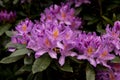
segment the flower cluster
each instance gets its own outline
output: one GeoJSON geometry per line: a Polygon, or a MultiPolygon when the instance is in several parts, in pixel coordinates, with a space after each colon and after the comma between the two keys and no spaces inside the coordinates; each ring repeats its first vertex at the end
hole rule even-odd
{"type": "Polygon", "coordinates": [[[80,34],[77,40],[77,48],[79,52],[79,53],[77,58],[81,60],[84,59],[82,60],[87,60],[91,63],[89,64],[92,64],[95,68],[97,64],[101,64],[107,67],[110,67],[107,65],[107,61],[110,60],[114,59],[115,56],[112,54],[110,54],[111,50],[109,50],[109,46],[107,45],[106,44],[107,41],[103,39],[102,40],[102,36],[97,36],[96,33],[89,33],[87,34],[83,33],[81,34],[80,34]]]}
{"type": "Polygon", "coordinates": [[[65,57],[68,56],[76,56],[76,53],[71,51],[73,49],[75,44],[74,39],[76,32],[77,29],[80,28],[81,28],[81,20],[73,14],[76,13],[72,7],[71,9],[69,5],[62,4],[62,6],[54,5],[50,6],[50,8],[46,8],[43,14],[42,12],[41,15],[40,21],[35,21],[35,23],[34,24],[31,20],[27,19],[23,21],[22,21],[16,26],[16,30],[15,34],[12,38],[12,42],[15,43],[24,44],[28,47],[27,48],[34,50],[32,51],[35,51],[35,58],[37,58],[44,54],[49,54],[51,58],[57,59],[58,57],[57,53],[58,54],[60,54],[59,58],[59,62],[62,66],[63,65],[65,61],[65,57]]]}
{"type": "Polygon", "coordinates": [[[90,1],[88,0],[68,0],[68,4],[72,4],[70,5],[75,4],[75,7],[79,7],[80,6],[84,3],[86,4],[90,4],[90,1]]]}
{"type": "Polygon", "coordinates": [[[85,33],[79,34],[79,36],[77,40],[77,49],[79,50],[79,54],[77,58],[81,60],[84,59],[89,61],[91,65],[92,64],[94,66],[98,65],[96,64],[101,64],[105,66],[110,68],[109,64],[108,66],[107,63],[108,61],[114,59],[115,57],[115,55],[120,55],[120,37],[119,39],[120,33],[120,21],[117,21],[113,24],[115,25],[111,28],[108,24],[106,28],[106,33],[104,33],[104,34],[100,36],[96,36],[96,34],[95,33],[91,34],[93,33],[89,33],[86,35],[85,33]],[[111,53],[113,52],[116,54],[111,53]]]}
{"type": "Polygon", "coordinates": [[[0,22],[10,22],[14,21],[16,17],[16,13],[11,11],[9,13],[7,10],[4,10],[0,11],[0,22]]]}
{"type": "Polygon", "coordinates": [[[111,28],[110,29],[109,24],[106,29],[106,34],[103,35],[104,40],[106,40],[106,44],[108,44],[109,50],[111,50],[112,51],[113,49],[116,55],[120,55],[120,37],[119,39],[120,33],[120,21],[116,21],[114,24],[113,28],[111,28]]]}
{"type": "Polygon", "coordinates": [[[80,28],[81,23],[81,19],[75,16],[75,10],[72,8],[70,8],[70,5],[66,4],[62,4],[61,6],[55,5],[50,6],[50,7],[45,9],[44,13],[41,13],[41,16],[40,21],[45,24],[43,25],[46,25],[47,24],[48,29],[50,25],[51,27],[51,25],[58,26],[62,29],[62,28],[65,29],[63,28],[68,26],[72,29],[76,29],[80,28]],[[48,23],[49,25],[48,27],[48,23]]]}
{"type": "Polygon", "coordinates": [[[97,72],[96,79],[99,80],[119,80],[120,76],[120,72],[119,67],[120,69],[120,64],[116,63],[112,63],[110,64],[111,68],[112,69],[104,70],[96,70],[97,72]]]}
{"type": "Polygon", "coordinates": [[[26,46],[26,48],[33,50],[35,53],[35,58],[38,58],[44,54],[49,54],[51,58],[55,59],[59,59],[59,63],[61,66],[64,65],[65,61],[65,58],[68,56],[77,57],[77,59],[82,60],[87,60],[91,63],[89,64],[93,65],[95,68],[97,64],[101,64],[106,67],[110,68],[111,67],[107,64],[109,60],[111,60],[115,58],[115,55],[120,55],[119,50],[120,52],[120,41],[119,37],[120,33],[120,21],[116,21],[112,29],[111,27],[110,29],[109,24],[106,29],[106,33],[100,36],[96,36],[98,35],[94,32],[92,33],[87,33],[83,31],[78,30],[80,27],[81,29],[81,20],[73,14],[75,13],[74,9],[69,6],[71,5],[67,5],[63,4],[61,6],[55,5],[50,6],[50,7],[45,9],[44,13],[39,14],[41,15],[40,21],[35,21],[35,23],[28,19],[25,20],[20,22],[16,27],[16,32],[14,36],[12,38],[12,42],[14,43],[25,44],[26,46]],[[114,52],[115,54],[111,53],[114,52]]]}

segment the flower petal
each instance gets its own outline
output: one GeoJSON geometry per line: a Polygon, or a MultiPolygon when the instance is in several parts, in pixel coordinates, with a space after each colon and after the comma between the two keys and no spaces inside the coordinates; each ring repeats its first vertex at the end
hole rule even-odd
{"type": "Polygon", "coordinates": [[[73,57],[77,55],[77,53],[71,51],[70,50],[69,55],[73,57]]]}
{"type": "Polygon", "coordinates": [[[48,54],[49,54],[51,58],[57,59],[57,53],[53,51],[49,51],[48,54]]]}
{"type": "Polygon", "coordinates": [[[83,60],[88,58],[84,55],[80,55],[76,58],[79,59],[81,60],[82,58],[83,60]]]}
{"type": "Polygon", "coordinates": [[[105,61],[102,61],[103,66],[108,67],[109,69],[112,68],[108,65],[107,64],[105,61]]]}
{"type": "Polygon", "coordinates": [[[57,43],[57,47],[61,48],[59,49],[64,49],[64,47],[62,43],[58,42],[57,43]]]}
{"type": "Polygon", "coordinates": [[[88,60],[90,63],[91,64],[95,67],[97,66],[95,65],[97,65],[95,60],[91,58],[88,59],[88,60]]]}
{"type": "Polygon", "coordinates": [[[59,60],[59,63],[62,67],[64,65],[65,61],[65,56],[61,56],[59,60]]]}
{"type": "Polygon", "coordinates": [[[17,49],[15,48],[9,48],[8,51],[13,52],[17,49]]]}
{"type": "Polygon", "coordinates": [[[42,50],[40,50],[35,53],[35,58],[37,58],[46,53],[48,51],[42,50]]]}

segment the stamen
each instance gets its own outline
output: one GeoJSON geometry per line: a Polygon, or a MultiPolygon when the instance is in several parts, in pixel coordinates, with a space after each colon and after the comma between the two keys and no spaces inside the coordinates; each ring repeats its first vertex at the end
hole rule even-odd
{"type": "Polygon", "coordinates": [[[60,53],[60,52],[59,48],[54,48],[53,51],[57,52],[55,53],[60,53]]]}
{"type": "Polygon", "coordinates": [[[63,12],[62,11],[61,15],[64,20],[66,18],[66,14],[63,12]]]}
{"type": "Polygon", "coordinates": [[[66,35],[66,39],[70,39],[70,36],[67,32],[66,35]]]}
{"type": "Polygon", "coordinates": [[[87,52],[90,56],[93,52],[93,49],[94,48],[90,47],[87,49],[87,52]]]}
{"type": "Polygon", "coordinates": [[[26,41],[23,41],[22,44],[27,44],[26,41]]]}
{"type": "Polygon", "coordinates": [[[45,43],[48,48],[49,46],[50,48],[50,43],[47,37],[45,40],[45,43]]]}
{"type": "Polygon", "coordinates": [[[103,51],[103,54],[102,52],[101,57],[103,57],[107,56],[108,52],[107,51],[103,51]]]}
{"type": "Polygon", "coordinates": [[[27,26],[24,24],[22,27],[22,31],[25,31],[23,32],[27,31],[27,26]]]}
{"type": "Polygon", "coordinates": [[[56,29],[55,31],[54,29],[53,36],[55,39],[58,37],[59,33],[58,29],[56,29]]]}
{"type": "Polygon", "coordinates": [[[109,74],[110,80],[116,80],[113,73],[111,71],[109,74]]]}
{"type": "Polygon", "coordinates": [[[47,18],[49,20],[53,19],[51,17],[51,16],[48,15],[47,18]]]}

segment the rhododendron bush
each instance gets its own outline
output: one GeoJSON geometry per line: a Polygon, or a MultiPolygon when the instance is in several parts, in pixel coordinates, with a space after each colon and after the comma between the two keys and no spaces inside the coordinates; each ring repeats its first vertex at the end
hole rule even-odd
{"type": "Polygon", "coordinates": [[[53,0],[15,0],[11,1],[9,0],[0,1],[0,59],[0,80],[119,80],[120,76],[120,20],[120,10],[119,12],[120,6],[120,0],[108,0],[110,1],[104,0],[57,0],[59,1],[53,0]]]}

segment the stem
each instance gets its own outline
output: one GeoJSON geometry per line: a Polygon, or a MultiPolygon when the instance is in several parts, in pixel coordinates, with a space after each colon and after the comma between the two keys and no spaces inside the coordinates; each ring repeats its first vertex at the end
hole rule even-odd
{"type": "Polygon", "coordinates": [[[99,7],[100,11],[100,16],[102,16],[102,5],[101,0],[98,0],[99,7]]]}

